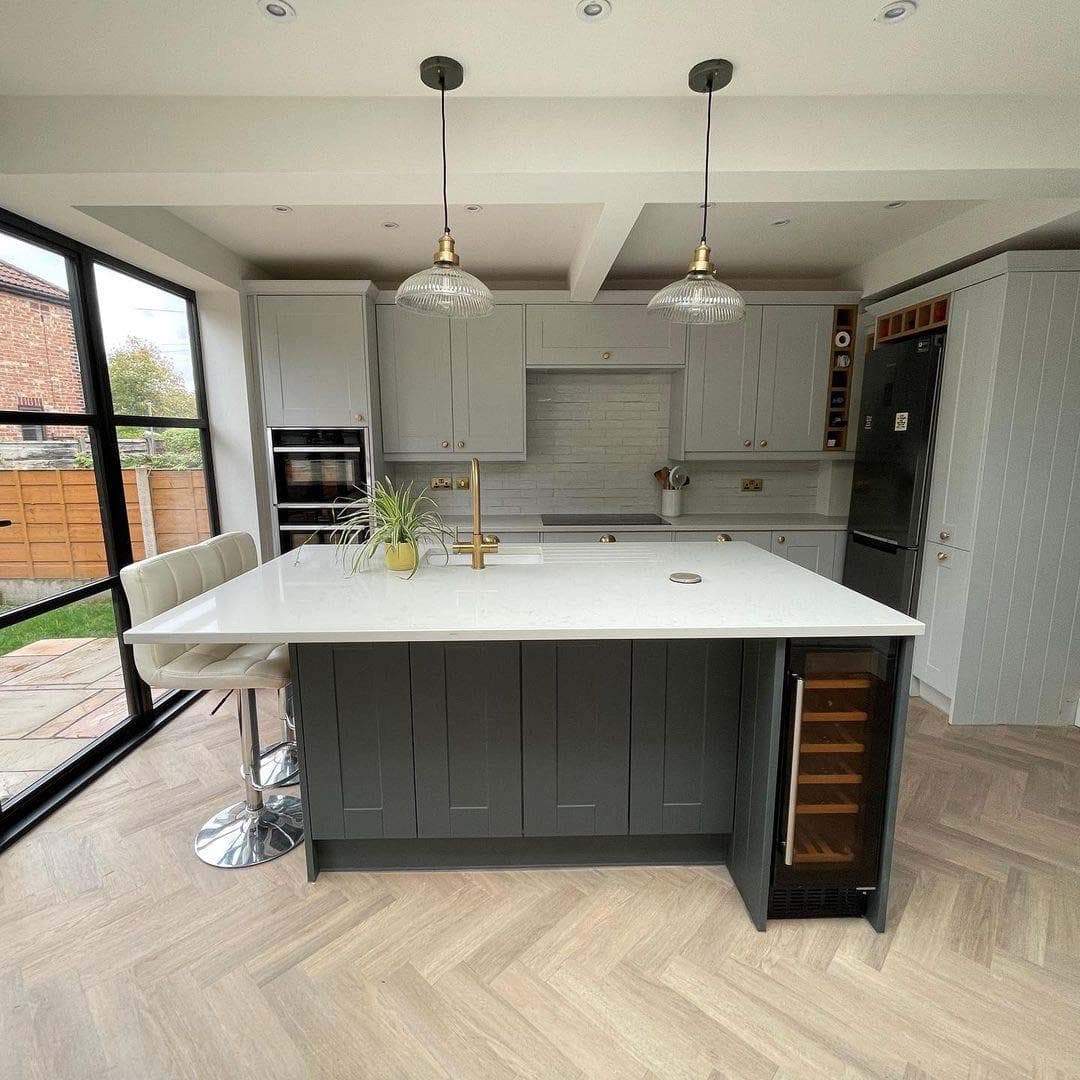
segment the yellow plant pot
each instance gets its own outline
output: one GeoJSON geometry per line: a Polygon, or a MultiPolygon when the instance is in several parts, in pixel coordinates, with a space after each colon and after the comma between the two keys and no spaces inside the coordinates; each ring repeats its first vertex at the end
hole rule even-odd
{"type": "Polygon", "coordinates": [[[418,554],[416,544],[403,543],[396,545],[386,545],[385,550],[385,561],[388,571],[412,571],[417,567],[418,554]]]}

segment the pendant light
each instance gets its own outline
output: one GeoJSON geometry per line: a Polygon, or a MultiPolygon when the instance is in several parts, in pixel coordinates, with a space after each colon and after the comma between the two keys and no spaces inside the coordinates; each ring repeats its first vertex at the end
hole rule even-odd
{"type": "Polygon", "coordinates": [[[463,81],[463,69],[460,63],[448,57],[433,56],[426,59],[420,64],[420,78],[425,85],[440,92],[442,140],[442,191],[444,215],[444,231],[434,255],[433,266],[414,274],[401,283],[395,295],[395,303],[399,306],[422,315],[460,319],[490,316],[494,310],[492,294],[483,282],[460,268],[449,223],[447,191],[445,93],[459,87],[463,81]]]}
{"type": "Polygon", "coordinates": [[[704,191],[701,240],[695,251],[686,277],[660,290],[649,302],[648,310],[676,323],[689,324],[712,324],[734,322],[744,318],[745,302],[738,292],[718,279],[710,255],[707,239],[709,164],[709,147],[711,130],[712,93],[730,83],[733,70],[732,64],[727,60],[713,59],[695,65],[689,73],[688,86],[696,92],[708,94],[704,181],[704,191]]]}

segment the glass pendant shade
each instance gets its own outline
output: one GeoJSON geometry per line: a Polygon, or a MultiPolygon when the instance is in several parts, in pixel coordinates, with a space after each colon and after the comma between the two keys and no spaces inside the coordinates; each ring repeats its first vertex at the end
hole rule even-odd
{"type": "Polygon", "coordinates": [[[705,245],[699,245],[687,276],[657,292],[648,304],[648,310],[672,322],[694,325],[706,325],[736,322],[745,316],[745,301],[737,291],[718,279],[709,257],[709,248],[705,245]]]}
{"type": "Polygon", "coordinates": [[[462,319],[491,316],[495,308],[490,289],[476,277],[453,264],[436,261],[433,266],[415,273],[400,284],[395,296],[396,305],[422,315],[462,319]]]}

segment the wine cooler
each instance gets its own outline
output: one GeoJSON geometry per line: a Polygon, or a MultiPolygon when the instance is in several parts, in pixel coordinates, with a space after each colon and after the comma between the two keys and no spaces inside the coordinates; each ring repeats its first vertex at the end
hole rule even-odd
{"type": "Polygon", "coordinates": [[[897,663],[896,640],[887,638],[862,641],[791,642],[785,691],[785,719],[778,789],[776,838],[769,908],[770,918],[854,915],[864,915],[868,898],[877,886],[893,717],[897,663]]]}

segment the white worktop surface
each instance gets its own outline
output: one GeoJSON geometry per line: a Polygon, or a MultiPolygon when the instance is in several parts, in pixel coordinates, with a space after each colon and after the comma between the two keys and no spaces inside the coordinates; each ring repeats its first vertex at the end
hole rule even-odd
{"type": "Polygon", "coordinates": [[[336,547],[312,545],[283,556],[127,631],[124,638],[130,643],[556,640],[651,638],[751,638],[919,635],[924,624],[747,543],[721,544],[637,543],[620,547],[594,544],[504,545],[483,571],[472,571],[467,557],[456,557],[451,566],[422,565],[414,577],[386,572],[379,557],[368,570],[350,576],[336,547]],[[668,576],[674,571],[696,571],[704,580],[693,585],[671,583],[668,576]]]}
{"type": "MultiPolygon", "coordinates": [[[[810,531],[844,531],[847,526],[847,518],[817,514],[716,514],[686,514],[675,517],[664,517],[661,522],[652,524],[607,526],[597,525],[544,525],[539,514],[485,514],[483,521],[485,532],[579,532],[591,534],[611,530],[632,532],[747,531],[805,530],[810,531]]],[[[458,526],[464,533],[471,525],[471,518],[467,515],[444,514],[444,519],[450,527],[458,526]]]]}

